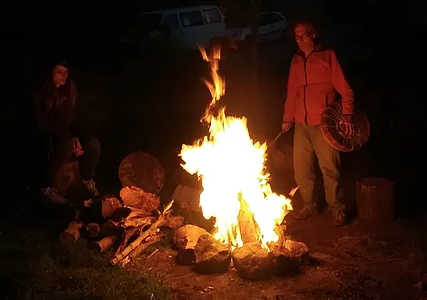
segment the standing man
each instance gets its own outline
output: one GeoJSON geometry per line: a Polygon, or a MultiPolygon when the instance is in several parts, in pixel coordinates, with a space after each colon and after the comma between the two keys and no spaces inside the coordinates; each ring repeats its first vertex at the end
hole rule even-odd
{"type": "Polygon", "coordinates": [[[339,151],[333,148],[325,139],[320,129],[321,117],[327,106],[334,104],[336,100],[337,92],[341,95],[343,118],[346,123],[346,128],[351,128],[354,111],[354,94],[344,74],[333,50],[323,48],[315,42],[317,34],[312,23],[308,22],[297,22],[294,27],[295,39],[299,47],[291,62],[282,128],[285,132],[290,130],[295,122],[294,143],[294,169],[295,179],[301,193],[304,203],[304,208],[293,216],[299,219],[305,219],[318,212],[315,196],[315,173],[314,169],[315,157],[317,157],[324,183],[326,200],[334,218],[335,226],[345,225],[346,221],[343,199],[343,193],[340,180],[340,158],[339,151]]]}

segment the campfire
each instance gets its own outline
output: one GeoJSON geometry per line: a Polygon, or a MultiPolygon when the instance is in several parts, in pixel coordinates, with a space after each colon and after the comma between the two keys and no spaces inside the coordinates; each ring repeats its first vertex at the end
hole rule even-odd
{"type": "MultiPolygon", "coordinates": [[[[247,120],[226,115],[225,108],[218,105],[225,92],[225,80],[219,73],[220,48],[213,48],[210,54],[202,47],[200,50],[204,60],[209,63],[212,81],[204,80],[213,98],[200,121],[209,127],[209,134],[192,145],[183,145],[180,155],[183,161],[182,167],[191,175],[196,174],[202,183],[203,190],[200,195],[199,203],[204,217],[208,219],[213,218],[215,222],[215,230],[211,236],[202,230],[186,229],[181,232],[184,237],[188,237],[187,231],[193,231],[193,235],[199,236],[195,248],[196,265],[209,265],[203,267],[204,271],[218,272],[227,270],[232,256],[235,268],[242,277],[252,279],[265,276],[271,269],[271,252],[282,253],[296,247],[303,253],[307,253],[305,245],[287,240],[284,233],[284,217],[292,208],[290,199],[273,192],[269,184],[269,175],[266,171],[265,165],[267,145],[252,141],[247,126],[247,120]],[[217,249],[216,253],[209,253],[214,259],[206,258],[206,249],[217,249]],[[198,255],[204,263],[197,263],[198,255]],[[197,252],[197,247],[204,249],[197,252]]],[[[290,192],[290,197],[295,193],[296,188],[290,192]]],[[[183,245],[188,249],[191,245],[183,245]]]]}
{"type": "Polygon", "coordinates": [[[111,195],[88,200],[73,207],[76,213],[74,219],[60,236],[60,240],[74,242],[84,236],[96,250],[107,253],[113,250],[110,262],[124,266],[141,254],[150,246],[160,242],[173,246],[177,251],[177,262],[194,266],[195,271],[203,273],[220,273],[235,269],[240,277],[251,280],[264,279],[274,274],[285,275],[296,272],[301,264],[308,264],[308,250],[305,244],[290,240],[286,235],[285,216],[292,207],[290,199],[297,189],[292,190],[288,197],[274,193],[271,188],[265,166],[267,145],[251,140],[245,118],[226,116],[225,107],[218,105],[225,92],[225,82],[218,72],[220,53],[219,47],[209,54],[201,48],[203,57],[209,64],[212,81],[204,80],[213,98],[200,121],[209,127],[209,134],[192,145],[183,145],[180,155],[184,172],[197,178],[202,187],[201,191],[179,184],[171,200],[167,198],[163,208],[158,194],[164,183],[164,172],[156,158],[144,152],[134,152],[125,158],[119,168],[119,176],[123,187],[118,196],[111,195]],[[171,215],[175,208],[195,212],[200,218],[213,221],[214,227],[213,231],[202,225],[178,215],[171,215]]]}

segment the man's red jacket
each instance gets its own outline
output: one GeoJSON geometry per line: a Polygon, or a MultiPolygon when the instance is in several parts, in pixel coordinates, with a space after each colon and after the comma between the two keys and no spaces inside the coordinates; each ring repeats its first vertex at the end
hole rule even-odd
{"type": "Polygon", "coordinates": [[[354,115],[354,94],[344,74],[333,50],[327,49],[323,49],[318,46],[311,54],[306,57],[303,52],[299,51],[295,54],[291,62],[287,91],[287,96],[283,120],[285,122],[294,122],[302,124],[317,125],[321,123],[321,117],[327,106],[331,105],[336,102],[337,91],[341,96],[342,108],[343,114],[354,115]]]}

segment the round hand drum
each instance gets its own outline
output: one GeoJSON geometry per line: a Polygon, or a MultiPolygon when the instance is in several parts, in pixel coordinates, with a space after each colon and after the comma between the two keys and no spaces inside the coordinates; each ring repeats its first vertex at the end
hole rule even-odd
{"type": "Polygon", "coordinates": [[[344,130],[341,103],[337,102],[336,104],[328,107],[324,112],[322,116],[321,127],[322,134],[330,145],[336,149],[343,152],[350,152],[361,148],[368,140],[370,132],[370,124],[365,114],[357,110],[353,117],[354,127],[354,134],[350,136],[346,135],[344,130]]]}
{"type": "Polygon", "coordinates": [[[141,152],[133,152],[126,157],[121,163],[119,169],[119,176],[122,186],[135,186],[141,188],[146,192],[156,194],[160,192],[164,184],[165,178],[164,171],[159,161],[153,156],[147,153],[141,152]]]}

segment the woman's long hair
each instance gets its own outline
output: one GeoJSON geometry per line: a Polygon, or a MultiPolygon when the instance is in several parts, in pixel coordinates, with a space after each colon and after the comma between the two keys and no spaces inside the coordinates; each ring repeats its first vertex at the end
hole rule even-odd
{"type": "Polygon", "coordinates": [[[70,70],[68,65],[65,60],[57,60],[47,65],[46,69],[45,69],[43,78],[44,78],[43,82],[41,85],[42,90],[41,93],[47,102],[44,104],[47,106],[46,109],[51,108],[53,104],[52,101],[52,96],[57,92],[59,93],[59,97],[65,97],[73,102],[72,105],[75,105],[75,99],[76,95],[75,86],[70,76],[70,70]],[[67,79],[64,85],[63,85],[58,88],[55,85],[52,78],[53,74],[52,73],[54,68],[59,65],[67,68],[69,72],[67,79]]]}

